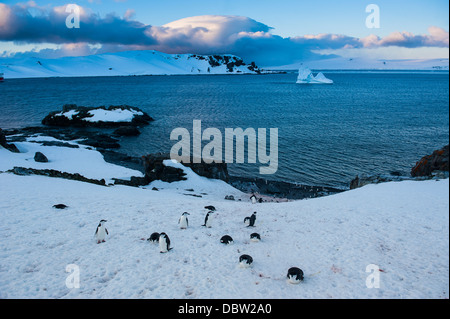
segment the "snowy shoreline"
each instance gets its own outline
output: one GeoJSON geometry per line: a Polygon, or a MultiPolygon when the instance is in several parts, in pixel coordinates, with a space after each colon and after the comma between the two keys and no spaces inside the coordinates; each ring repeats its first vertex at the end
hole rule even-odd
{"type": "Polygon", "coordinates": [[[319,198],[276,203],[252,204],[248,195],[219,180],[204,178],[177,164],[167,163],[185,170],[187,180],[171,183],[156,181],[140,188],[108,184],[118,177],[126,179],[143,173],[106,162],[100,152],[88,146],[68,141],[63,143],[78,144],[77,148],[51,145],[55,138],[37,135],[15,143],[21,153],[14,153],[0,146],[0,193],[4,196],[0,206],[1,225],[0,230],[0,298],[115,298],[184,299],[242,299],[414,298],[449,298],[449,215],[449,180],[404,181],[367,185],[361,188],[319,198]],[[106,187],[83,182],[35,175],[20,176],[4,172],[14,166],[31,166],[37,168],[52,168],[106,181],[106,187]],[[157,246],[146,241],[152,232],[164,232],[169,235],[174,248],[168,254],[160,254],[157,246]],[[80,270],[80,288],[66,287],[67,265],[76,265],[80,270]],[[305,273],[305,281],[297,285],[288,284],[285,273],[291,267],[300,267],[305,273]],[[106,219],[109,232],[105,243],[98,245],[93,237],[96,226],[101,219],[106,219]],[[369,265],[379,266],[380,288],[368,288],[366,284],[369,274],[365,271],[369,265]],[[217,208],[212,228],[201,227],[209,204],[217,208]],[[238,257],[244,253],[251,255],[255,262],[250,269],[238,268],[238,257]],[[184,211],[191,213],[188,230],[179,229],[178,220],[184,211]],[[249,229],[243,222],[243,218],[258,211],[256,227],[249,229]],[[32,157],[36,151],[42,151],[49,159],[49,163],[36,163],[32,157]],[[233,236],[234,244],[226,246],[218,241],[225,234],[233,236]],[[261,242],[251,242],[249,235],[256,231],[262,236],[261,242]],[[52,207],[58,203],[69,207],[61,211],[52,207]],[[223,199],[232,194],[235,201],[223,199]]]}

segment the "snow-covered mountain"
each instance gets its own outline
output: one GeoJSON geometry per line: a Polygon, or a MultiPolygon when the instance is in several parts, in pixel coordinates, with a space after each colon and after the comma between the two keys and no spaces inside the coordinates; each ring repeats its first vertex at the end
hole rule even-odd
{"type": "Polygon", "coordinates": [[[263,67],[264,69],[271,70],[297,70],[302,67],[307,66],[311,69],[316,70],[370,70],[391,71],[395,70],[404,71],[408,70],[427,71],[449,71],[449,59],[410,59],[388,60],[381,60],[365,58],[353,58],[335,57],[337,58],[324,59],[309,61],[304,61],[292,64],[281,66],[263,67]]]}
{"type": "Polygon", "coordinates": [[[184,54],[167,54],[152,50],[146,51],[130,51],[78,57],[64,57],[56,59],[28,58],[23,59],[7,58],[0,58],[0,72],[4,73],[6,78],[57,77],[86,76],[117,76],[150,75],[219,74],[256,74],[261,72],[254,63],[247,64],[239,57],[232,55],[206,55],[184,54]]]}

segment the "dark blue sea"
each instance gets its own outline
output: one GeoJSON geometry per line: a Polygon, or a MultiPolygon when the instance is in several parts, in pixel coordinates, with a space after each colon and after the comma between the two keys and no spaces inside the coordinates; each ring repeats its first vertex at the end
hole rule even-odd
{"type": "Polygon", "coordinates": [[[117,105],[125,104],[141,108],[156,120],[148,126],[142,128],[140,137],[123,138],[121,151],[136,156],[157,152],[168,152],[175,142],[170,140],[170,133],[174,128],[185,127],[192,133],[193,120],[202,120],[202,130],[212,126],[224,132],[224,128],[279,128],[279,166],[276,174],[265,176],[258,175],[261,164],[228,164],[230,175],[249,177],[259,177],[308,185],[328,186],[346,188],[350,180],[358,174],[387,174],[393,171],[408,175],[412,166],[423,156],[449,143],[449,73],[344,73],[326,73],[329,78],[334,79],[335,85],[295,85],[296,74],[200,76],[156,76],[27,79],[10,79],[0,84],[0,128],[16,128],[41,125],[41,120],[51,111],[60,110],[63,104],[74,104],[86,106],[117,105]]]}

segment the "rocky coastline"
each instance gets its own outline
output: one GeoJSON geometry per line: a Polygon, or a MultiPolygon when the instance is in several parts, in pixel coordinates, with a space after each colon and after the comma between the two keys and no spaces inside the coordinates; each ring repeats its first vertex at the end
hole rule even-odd
{"type": "MultiPolygon", "coordinates": [[[[139,113],[139,120],[132,119],[128,122],[106,123],[90,123],[86,125],[81,123],[83,117],[90,110],[99,109],[64,105],[62,113],[83,114],[71,122],[58,115],[62,112],[51,112],[42,122],[46,126],[24,127],[26,128],[0,130],[0,145],[12,152],[20,152],[13,142],[22,142],[33,136],[40,135],[52,137],[59,141],[41,141],[42,145],[75,148],[80,147],[71,141],[94,148],[102,154],[105,161],[114,164],[142,172],[144,177],[133,177],[129,180],[114,179],[114,184],[131,186],[135,187],[146,186],[157,179],[169,183],[186,180],[183,170],[177,168],[164,165],[163,161],[171,159],[168,153],[147,154],[140,157],[134,157],[120,152],[120,137],[129,135],[106,131],[104,129],[120,128],[124,131],[144,125],[148,125],[153,119],[147,114],[134,107],[124,106],[100,108],[104,110],[132,110],[139,113]]],[[[209,164],[203,163],[182,164],[192,169],[196,174],[209,178],[222,180],[245,193],[250,195],[255,194],[259,202],[267,202],[283,200],[294,200],[319,197],[339,193],[345,190],[329,187],[300,185],[279,181],[273,181],[260,178],[249,178],[229,175],[226,163],[213,163],[209,164]]],[[[425,156],[412,168],[410,176],[403,176],[395,171],[385,175],[358,175],[349,184],[349,189],[355,189],[370,184],[374,184],[392,181],[413,180],[419,180],[435,178],[448,178],[449,164],[449,145],[435,151],[430,155],[425,156]]],[[[41,175],[71,179],[107,186],[104,180],[92,180],[77,174],[69,174],[52,170],[39,170],[22,167],[15,167],[9,171],[19,175],[41,175]]],[[[36,154],[39,160],[45,161],[45,154],[36,154]]]]}

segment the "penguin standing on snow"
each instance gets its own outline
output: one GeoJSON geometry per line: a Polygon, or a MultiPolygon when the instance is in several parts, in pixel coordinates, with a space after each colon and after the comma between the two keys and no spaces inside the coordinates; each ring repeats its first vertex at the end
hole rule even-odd
{"type": "Polygon", "coordinates": [[[190,213],[184,212],[180,218],[179,220],[180,228],[183,229],[187,229],[188,227],[188,220],[187,216],[191,214],[188,214],[190,213]]]}
{"type": "Polygon", "coordinates": [[[96,239],[98,244],[105,242],[106,235],[109,235],[108,231],[105,226],[104,224],[108,221],[102,219],[97,227],[95,234],[96,239]]]}
{"type": "Polygon", "coordinates": [[[252,203],[252,204],[256,204],[257,202],[257,197],[253,194],[250,198],[250,199],[252,203]]]}
{"type": "Polygon", "coordinates": [[[212,217],[210,215],[215,212],[211,211],[209,211],[205,217],[205,220],[203,225],[202,226],[209,228],[211,228],[212,227],[211,222],[212,224],[212,217]]]}
{"type": "Polygon", "coordinates": [[[254,212],[250,217],[249,221],[249,225],[246,227],[255,227],[256,218],[256,214],[258,213],[254,212]]]}
{"type": "Polygon", "coordinates": [[[299,284],[304,278],[304,274],[302,270],[296,267],[293,267],[288,270],[287,279],[288,277],[288,282],[294,284],[299,284]]]}
{"type": "Polygon", "coordinates": [[[172,249],[170,246],[170,240],[166,233],[162,232],[164,233],[160,233],[159,238],[159,243],[160,253],[166,253],[172,249]]]}
{"type": "Polygon", "coordinates": [[[245,255],[241,255],[239,259],[239,266],[242,268],[249,268],[253,262],[253,258],[251,256],[247,255],[243,254],[245,255]]]}

